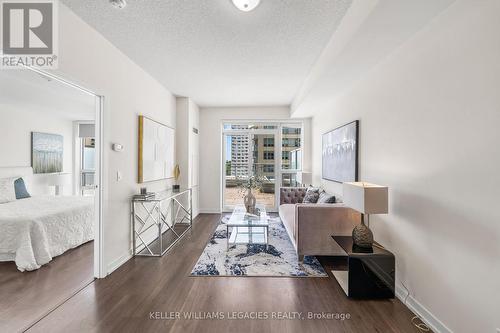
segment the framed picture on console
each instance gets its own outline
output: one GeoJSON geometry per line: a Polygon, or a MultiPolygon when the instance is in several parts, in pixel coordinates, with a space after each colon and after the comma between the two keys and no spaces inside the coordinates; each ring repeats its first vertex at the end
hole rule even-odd
{"type": "Polygon", "coordinates": [[[329,180],[341,183],[346,182],[353,182],[358,180],[358,152],[359,146],[358,142],[359,134],[359,119],[332,130],[324,134],[322,138],[322,179],[329,180]]]}

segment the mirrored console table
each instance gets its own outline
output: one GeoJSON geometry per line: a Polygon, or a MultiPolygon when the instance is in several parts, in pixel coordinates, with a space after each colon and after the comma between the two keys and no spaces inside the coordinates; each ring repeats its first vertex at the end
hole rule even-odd
{"type": "Polygon", "coordinates": [[[192,188],[187,188],[176,191],[168,190],[155,193],[153,197],[149,197],[133,196],[131,205],[133,244],[133,256],[153,256],[160,257],[173,247],[186,233],[192,229],[192,188]]]}

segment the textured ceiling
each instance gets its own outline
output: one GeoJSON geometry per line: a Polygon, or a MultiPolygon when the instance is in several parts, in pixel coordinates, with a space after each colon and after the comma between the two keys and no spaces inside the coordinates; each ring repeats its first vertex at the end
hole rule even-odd
{"type": "Polygon", "coordinates": [[[61,0],[129,57],[175,94],[190,97],[201,106],[230,106],[289,105],[291,101],[351,4],[352,0],[263,0],[254,11],[247,13],[241,12],[233,6],[231,0],[128,0],[126,8],[119,10],[111,6],[107,0],[61,0]]]}
{"type": "Polygon", "coordinates": [[[50,80],[32,71],[31,70],[0,70],[0,112],[10,112],[13,110],[28,110],[45,114],[49,114],[69,120],[93,120],[95,117],[95,98],[92,96],[54,80],[50,80]]]}
{"type": "Polygon", "coordinates": [[[455,0],[362,0],[353,2],[347,14],[318,59],[304,83],[295,97],[291,107],[291,113],[293,117],[309,117],[319,110],[331,109],[334,100],[350,89],[355,84],[415,35],[419,31],[452,4],[455,0]]]}

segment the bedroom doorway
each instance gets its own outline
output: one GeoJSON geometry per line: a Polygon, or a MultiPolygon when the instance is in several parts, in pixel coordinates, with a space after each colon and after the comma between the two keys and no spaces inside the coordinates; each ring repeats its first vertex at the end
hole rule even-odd
{"type": "Polygon", "coordinates": [[[11,179],[13,198],[0,197],[0,322],[0,331],[24,331],[97,278],[104,277],[102,245],[102,175],[103,97],[53,74],[30,68],[20,70],[0,71],[0,129],[4,137],[0,145],[0,182],[9,186],[11,179]],[[12,231],[11,226],[28,226],[8,235],[2,228],[12,231]],[[21,230],[30,230],[30,237],[24,237],[21,230]]]}
{"type": "MultiPolygon", "coordinates": [[[[104,170],[103,169],[103,144],[104,126],[103,122],[104,118],[104,96],[61,77],[35,68],[27,68],[32,72],[64,85],[73,90],[81,93],[93,98],[93,122],[83,121],[77,121],[79,127],[78,132],[82,140],[80,154],[84,153],[84,145],[90,141],[83,141],[90,138],[92,146],[92,163],[87,162],[85,165],[81,164],[81,169],[78,175],[80,184],[79,190],[81,195],[85,196],[90,194],[94,195],[95,218],[94,225],[94,258],[93,262],[94,266],[94,278],[104,278],[107,274],[104,267],[103,252],[103,190],[102,183],[104,170]],[[82,133],[89,133],[88,125],[93,124],[94,131],[92,135],[82,133]],[[93,164],[94,169],[89,170],[89,166],[93,164]]],[[[80,161],[85,163],[83,155],[80,161]]]]}

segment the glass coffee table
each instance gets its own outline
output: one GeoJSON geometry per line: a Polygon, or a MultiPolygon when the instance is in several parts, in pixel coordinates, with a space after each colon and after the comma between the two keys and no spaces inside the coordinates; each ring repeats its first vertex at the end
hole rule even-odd
{"type": "Polygon", "coordinates": [[[261,204],[257,204],[256,206],[258,213],[254,215],[247,213],[245,208],[242,204],[235,207],[231,216],[226,224],[227,238],[227,249],[236,244],[266,244],[266,251],[268,247],[269,225],[269,218],[265,210],[265,206],[261,204]]]}

